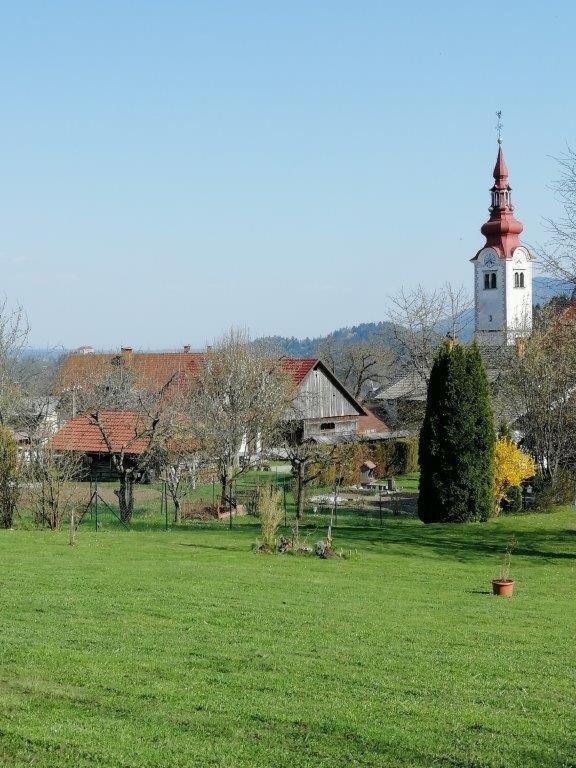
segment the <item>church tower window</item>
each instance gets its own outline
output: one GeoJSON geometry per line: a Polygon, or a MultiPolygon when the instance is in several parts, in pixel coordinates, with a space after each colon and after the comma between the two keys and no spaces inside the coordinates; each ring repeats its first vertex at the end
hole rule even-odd
{"type": "Polygon", "coordinates": [[[487,290],[492,289],[496,289],[497,285],[497,276],[496,272],[484,272],[484,289],[487,290]]]}

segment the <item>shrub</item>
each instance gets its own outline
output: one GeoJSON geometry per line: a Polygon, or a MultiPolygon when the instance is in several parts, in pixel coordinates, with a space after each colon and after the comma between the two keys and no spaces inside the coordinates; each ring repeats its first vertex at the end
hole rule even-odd
{"type": "Polygon", "coordinates": [[[576,493],[576,471],[568,469],[558,469],[552,479],[538,474],[534,479],[533,485],[534,493],[534,507],[539,511],[548,511],[552,506],[559,505],[573,504],[576,493]]]}
{"type": "Polygon", "coordinates": [[[7,528],[12,528],[19,493],[19,470],[17,448],[12,432],[4,426],[0,426],[0,527],[7,528]]]}
{"type": "Polygon", "coordinates": [[[218,508],[204,500],[199,500],[183,499],[181,503],[181,519],[183,520],[206,521],[216,519],[218,519],[218,508]]]}
{"type": "Polygon", "coordinates": [[[494,514],[498,515],[501,510],[502,502],[511,488],[520,486],[523,481],[534,476],[536,471],[535,463],[529,455],[521,451],[511,439],[503,437],[496,442],[494,456],[494,514]]]}
{"type": "Polygon", "coordinates": [[[361,468],[362,464],[373,456],[373,451],[370,445],[366,443],[354,443],[337,446],[334,450],[330,461],[318,467],[320,471],[316,484],[321,487],[333,486],[337,478],[343,486],[357,484],[360,480],[361,468]]]}
{"type": "Polygon", "coordinates": [[[523,499],[521,486],[516,485],[509,488],[505,496],[502,500],[500,506],[501,512],[508,514],[517,514],[521,512],[523,508],[523,499]]]}
{"type": "Polygon", "coordinates": [[[261,533],[261,542],[258,550],[265,552],[273,552],[276,546],[276,533],[282,517],[281,504],[282,493],[274,486],[270,485],[263,485],[258,489],[257,512],[260,519],[261,533]]]}
{"type": "Polygon", "coordinates": [[[376,466],[375,472],[377,477],[387,477],[393,475],[404,475],[418,470],[418,441],[414,438],[383,440],[375,444],[373,453],[376,466]]]}
{"type": "Polygon", "coordinates": [[[488,384],[480,353],[475,343],[467,348],[453,342],[445,342],[438,351],[432,369],[428,388],[425,418],[420,434],[419,455],[421,472],[418,514],[422,522],[464,522],[474,520],[487,520],[493,512],[494,454],[495,436],[488,384]]]}
{"type": "Polygon", "coordinates": [[[27,495],[34,512],[35,525],[46,526],[52,530],[59,529],[64,520],[70,517],[72,510],[76,509],[76,519],[78,523],[83,515],[78,508],[83,506],[77,497],[77,489],[74,482],[81,474],[81,458],[79,454],[71,453],[59,453],[50,448],[46,447],[40,453],[31,458],[25,469],[25,476],[28,482],[27,495]]]}

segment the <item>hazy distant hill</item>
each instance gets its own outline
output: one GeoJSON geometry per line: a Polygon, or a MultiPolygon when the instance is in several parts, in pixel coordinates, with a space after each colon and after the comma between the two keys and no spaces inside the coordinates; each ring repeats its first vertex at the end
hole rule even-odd
{"type": "MultiPolygon", "coordinates": [[[[363,323],[356,326],[339,328],[331,334],[335,341],[352,344],[362,343],[374,338],[381,339],[391,346],[395,345],[391,322],[381,322],[363,323]]],[[[303,357],[314,355],[315,350],[328,336],[321,336],[312,338],[298,339],[294,337],[269,336],[257,340],[268,347],[288,356],[303,357]]],[[[533,279],[533,305],[543,304],[553,296],[565,295],[570,296],[574,287],[570,284],[554,278],[540,276],[533,279]]],[[[468,341],[473,337],[474,313],[471,309],[465,316],[464,323],[465,329],[461,336],[461,341],[468,341]]],[[[438,332],[443,335],[448,329],[448,322],[439,325],[438,332]]]]}
{"type": "MultiPolygon", "coordinates": [[[[393,324],[386,321],[363,323],[355,326],[339,328],[331,334],[336,341],[351,344],[361,343],[376,338],[391,346],[394,346],[393,324]]],[[[267,348],[288,356],[301,357],[313,356],[317,348],[328,336],[321,336],[310,338],[298,339],[294,337],[272,336],[267,336],[256,340],[267,348]]],[[[570,296],[574,288],[571,284],[552,278],[539,276],[534,279],[533,288],[533,305],[542,304],[552,297],[562,295],[570,296]]],[[[41,349],[27,348],[23,353],[25,357],[55,361],[69,352],[61,347],[54,349],[41,349]]],[[[461,341],[467,341],[472,337],[473,329],[473,310],[466,315],[465,330],[461,335],[461,341]]],[[[439,333],[444,334],[448,328],[448,323],[439,325],[439,333]]]]}

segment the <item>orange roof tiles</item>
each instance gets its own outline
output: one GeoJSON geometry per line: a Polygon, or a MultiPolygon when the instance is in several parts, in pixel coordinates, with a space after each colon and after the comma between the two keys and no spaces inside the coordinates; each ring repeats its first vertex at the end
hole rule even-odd
{"type": "Polygon", "coordinates": [[[104,432],[110,443],[111,452],[100,430],[89,415],[81,415],[69,420],[65,424],[53,437],[50,442],[50,447],[55,450],[68,451],[75,451],[85,453],[124,453],[136,455],[142,454],[148,446],[149,441],[147,437],[142,437],[143,426],[137,413],[125,411],[106,411],[99,414],[104,432]]]}
{"type": "Polygon", "coordinates": [[[286,373],[292,376],[293,380],[296,385],[300,384],[309,372],[315,367],[318,362],[317,358],[282,358],[280,362],[282,370],[286,373]]]}
{"type": "MultiPolygon", "coordinates": [[[[185,374],[194,374],[204,357],[204,353],[184,352],[136,353],[130,351],[117,353],[74,353],[67,356],[62,363],[54,388],[56,395],[96,375],[99,370],[103,371],[115,363],[126,365],[134,373],[137,387],[160,389],[171,381],[185,374]]],[[[318,363],[317,359],[282,358],[280,362],[282,370],[291,376],[296,385],[300,384],[307,374],[318,363]]]]}

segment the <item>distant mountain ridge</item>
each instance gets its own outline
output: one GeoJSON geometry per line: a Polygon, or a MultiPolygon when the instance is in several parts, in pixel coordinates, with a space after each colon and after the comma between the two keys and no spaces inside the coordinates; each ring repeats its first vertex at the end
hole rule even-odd
{"type": "MultiPolygon", "coordinates": [[[[340,328],[327,335],[310,338],[299,339],[295,337],[271,336],[262,337],[256,341],[264,346],[288,356],[301,357],[313,356],[318,347],[330,337],[338,343],[351,344],[361,344],[376,338],[393,347],[395,342],[392,323],[387,321],[360,323],[356,326],[340,328]]],[[[571,296],[575,286],[567,282],[552,277],[540,276],[533,279],[533,306],[541,305],[553,297],[562,295],[571,296]]],[[[464,330],[460,335],[463,342],[470,341],[473,335],[474,325],[474,312],[472,308],[463,317],[464,330]]],[[[443,336],[449,327],[448,322],[440,324],[438,330],[443,336]]]]}

